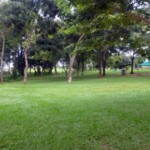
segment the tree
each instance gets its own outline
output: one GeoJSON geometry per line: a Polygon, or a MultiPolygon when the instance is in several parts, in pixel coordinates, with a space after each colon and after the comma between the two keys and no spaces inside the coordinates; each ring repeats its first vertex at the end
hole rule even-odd
{"type": "MultiPolygon", "coordinates": [[[[24,64],[25,64],[24,75],[24,82],[26,82],[27,70],[29,64],[28,63],[29,57],[27,57],[27,53],[30,54],[29,51],[29,47],[31,50],[31,44],[33,39],[36,38],[31,34],[37,34],[42,37],[43,37],[43,34],[47,39],[43,39],[46,40],[47,40],[50,34],[53,32],[56,32],[54,31],[55,29],[54,18],[58,12],[58,10],[53,0],[39,0],[35,1],[31,0],[32,1],[20,0],[10,0],[16,2],[16,4],[20,4],[22,7],[22,11],[18,10],[18,13],[16,13],[16,9],[12,11],[13,14],[20,19],[20,23],[19,23],[17,19],[16,22],[14,18],[14,21],[16,26],[16,30],[20,29],[19,26],[19,24],[22,24],[21,29],[19,33],[20,34],[20,38],[24,38],[23,44],[23,48],[22,50],[22,45],[20,42],[21,48],[22,51],[23,49],[24,53],[25,60],[22,60],[22,58],[20,56],[16,59],[21,59],[22,62],[23,62],[20,68],[24,68],[24,64]],[[24,9],[27,12],[22,13],[24,9]],[[22,19],[19,17],[22,16],[22,19]],[[16,15],[20,14],[19,15],[19,16],[16,15]],[[24,16],[25,13],[25,18],[24,16]]],[[[20,65],[19,63],[18,67],[20,65]]],[[[29,61],[32,62],[34,61],[29,61]]]]}
{"type": "Polygon", "coordinates": [[[25,35],[26,36],[22,37],[24,41],[23,42],[24,52],[25,66],[24,73],[24,77],[23,82],[25,83],[27,82],[28,74],[28,69],[29,65],[28,60],[28,51],[32,43],[34,43],[36,39],[35,30],[34,32],[35,21],[34,14],[31,13],[31,15],[29,19],[26,24],[25,29],[25,35]]]}
{"type": "Polygon", "coordinates": [[[14,71],[13,71],[16,75],[16,68],[21,65],[22,66],[18,69],[20,73],[21,74],[23,75],[20,70],[23,70],[24,68],[24,62],[20,56],[24,56],[23,55],[19,55],[23,53],[19,51],[23,51],[22,48],[21,42],[22,38],[25,34],[25,29],[27,24],[29,24],[29,22],[31,19],[31,11],[28,10],[25,6],[18,2],[9,2],[4,10],[1,12],[4,13],[5,17],[9,18],[7,20],[7,21],[9,24],[13,24],[13,29],[9,35],[9,37],[7,41],[8,45],[9,45],[11,50],[10,53],[13,57],[14,67],[14,71]],[[18,65],[17,66],[18,59],[19,61],[18,65]]]}
{"type": "MultiPolygon", "coordinates": [[[[74,52],[70,54],[70,61],[68,69],[68,82],[71,83],[72,81],[72,74],[73,66],[76,56],[76,52],[74,52]]],[[[79,44],[82,39],[83,39],[84,35],[83,33],[79,38],[76,44],[75,45],[74,51],[75,51],[79,44]]]]}
{"type": "Polygon", "coordinates": [[[6,15],[10,8],[9,7],[9,3],[2,3],[0,6],[0,34],[2,42],[2,45],[0,59],[0,82],[3,82],[4,78],[3,80],[3,71],[4,73],[3,68],[4,64],[4,60],[5,46],[6,38],[11,29],[12,29],[13,25],[11,21],[10,20],[10,16],[6,16],[6,15]]]}
{"type": "Polygon", "coordinates": [[[77,6],[77,10],[79,10],[79,17],[78,22],[82,28],[86,29],[85,32],[86,35],[91,35],[91,37],[87,39],[91,45],[87,47],[88,51],[90,46],[91,51],[92,50],[96,50],[98,55],[99,61],[99,78],[103,75],[105,75],[106,59],[106,54],[107,54],[110,47],[115,46],[115,44],[119,41],[121,36],[120,34],[122,30],[126,24],[123,22],[127,21],[130,23],[125,17],[125,15],[123,15],[123,3],[120,1],[115,1],[114,4],[111,0],[109,3],[104,1],[100,2],[96,2],[91,0],[92,6],[93,7],[90,7],[89,2],[81,2],[80,5],[75,2],[77,1],[73,1],[77,6]]]}

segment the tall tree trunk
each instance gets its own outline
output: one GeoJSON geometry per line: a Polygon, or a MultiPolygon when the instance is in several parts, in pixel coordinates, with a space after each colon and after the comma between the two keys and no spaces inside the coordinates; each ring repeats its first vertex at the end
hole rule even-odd
{"type": "Polygon", "coordinates": [[[36,67],[33,67],[34,71],[34,75],[37,75],[36,67]]]}
{"type": "Polygon", "coordinates": [[[73,66],[76,56],[76,54],[74,54],[70,56],[70,61],[68,69],[68,82],[71,83],[72,81],[72,72],[73,66]]]}
{"type": "Polygon", "coordinates": [[[17,69],[16,58],[16,54],[14,54],[13,59],[13,67],[12,76],[14,80],[17,78],[17,69]]]}
{"type": "MultiPolygon", "coordinates": [[[[71,83],[72,81],[72,71],[74,62],[76,57],[76,53],[75,53],[71,55],[70,56],[70,62],[68,68],[68,83],[71,83]]],[[[84,34],[82,34],[76,44],[75,50],[76,48],[77,47],[79,43],[82,39],[84,36],[84,34]]]]}
{"type": "Polygon", "coordinates": [[[55,63],[54,67],[55,75],[57,74],[57,67],[55,63]]]}
{"type": "Polygon", "coordinates": [[[41,69],[39,64],[38,63],[37,70],[37,74],[40,75],[41,75],[41,69]]]}
{"type": "Polygon", "coordinates": [[[0,70],[0,82],[3,82],[4,81],[3,77],[4,71],[3,69],[4,65],[4,60],[3,62],[4,57],[5,43],[5,38],[4,33],[1,33],[2,37],[2,48],[0,60],[0,65],[1,63],[0,70]]]}
{"type": "Polygon", "coordinates": [[[102,68],[103,64],[102,57],[102,51],[100,49],[99,53],[98,58],[99,56],[99,77],[102,77],[102,68]]]}
{"type": "Polygon", "coordinates": [[[44,61],[42,64],[42,74],[45,74],[46,70],[45,72],[46,66],[44,61]]]}
{"type": "Polygon", "coordinates": [[[80,59],[79,57],[76,61],[76,65],[77,77],[79,77],[80,69],[80,59]]]}
{"type": "Polygon", "coordinates": [[[28,51],[27,46],[24,50],[25,66],[24,73],[24,78],[23,82],[26,83],[27,83],[28,75],[28,62],[27,49],[28,51]]]}
{"type": "Polygon", "coordinates": [[[9,58],[8,67],[8,71],[11,76],[11,64],[10,66],[11,60],[10,56],[9,54],[9,58]]]}
{"type": "Polygon", "coordinates": [[[52,75],[52,73],[53,67],[50,67],[49,70],[48,74],[51,75],[52,75]]]}
{"type": "Polygon", "coordinates": [[[106,56],[104,51],[103,53],[103,61],[102,59],[103,63],[103,74],[101,75],[106,76],[106,56]]]}
{"type": "Polygon", "coordinates": [[[45,67],[43,65],[42,70],[42,74],[45,74],[45,67]]]}
{"type": "Polygon", "coordinates": [[[82,77],[84,74],[84,53],[82,53],[81,56],[81,65],[82,73],[82,77]]]}
{"type": "Polygon", "coordinates": [[[131,59],[131,70],[130,74],[133,74],[134,73],[133,68],[134,70],[134,55],[131,59]]]}

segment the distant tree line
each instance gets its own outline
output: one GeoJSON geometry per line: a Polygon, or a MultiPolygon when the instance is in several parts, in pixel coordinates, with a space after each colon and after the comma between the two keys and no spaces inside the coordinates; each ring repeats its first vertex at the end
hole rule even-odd
{"type": "Polygon", "coordinates": [[[73,68],[76,69],[78,76],[81,69],[82,76],[84,73],[85,67],[87,63],[92,63],[99,71],[99,78],[106,75],[105,67],[117,68],[123,64],[131,63],[131,74],[133,74],[133,67],[135,62],[140,62],[146,58],[150,60],[150,7],[149,0],[100,0],[87,0],[85,1],[77,0],[10,0],[9,1],[0,3],[0,81],[4,82],[4,62],[9,63],[13,62],[12,75],[13,79],[15,79],[19,76],[23,76],[24,83],[27,83],[28,75],[33,69],[35,75],[52,74],[52,70],[54,69],[57,75],[57,63],[61,62],[63,68],[66,73],[69,83],[72,82],[72,72],[73,68]],[[128,58],[126,58],[126,53],[128,53],[128,58]]]}

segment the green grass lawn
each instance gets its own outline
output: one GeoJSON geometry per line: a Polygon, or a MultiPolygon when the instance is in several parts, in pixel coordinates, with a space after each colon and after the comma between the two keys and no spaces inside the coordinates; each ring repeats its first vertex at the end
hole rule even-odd
{"type": "Polygon", "coordinates": [[[150,148],[150,77],[146,76],[135,77],[129,76],[125,77],[117,76],[109,76],[105,78],[99,79],[93,74],[84,77],[76,78],[75,79],[72,84],[68,84],[65,78],[60,78],[60,76],[35,79],[31,78],[28,84],[24,85],[20,82],[12,82],[0,84],[0,149],[3,150],[149,150],[150,148]]]}

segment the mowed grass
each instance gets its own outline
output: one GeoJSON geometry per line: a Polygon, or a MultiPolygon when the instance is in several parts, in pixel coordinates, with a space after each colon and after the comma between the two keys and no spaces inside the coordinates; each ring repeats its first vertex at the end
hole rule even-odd
{"type": "Polygon", "coordinates": [[[58,76],[45,78],[32,79],[25,85],[20,82],[12,82],[0,84],[0,149],[5,150],[149,150],[150,148],[150,77],[133,77],[129,76],[125,77],[117,76],[109,76],[101,79],[97,79],[96,75],[91,75],[83,77],[76,78],[72,84],[68,84],[65,78],[63,79],[58,76]]]}

